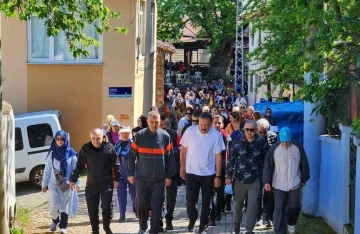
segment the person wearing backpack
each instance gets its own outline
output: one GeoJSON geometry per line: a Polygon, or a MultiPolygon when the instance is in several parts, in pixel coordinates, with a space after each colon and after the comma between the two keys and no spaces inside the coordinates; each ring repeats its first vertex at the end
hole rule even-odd
{"type": "MultiPolygon", "coordinates": [[[[52,232],[56,231],[58,224],[60,229],[60,233],[63,234],[67,233],[68,217],[69,210],[72,209],[69,205],[71,195],[69,178],[71,173],[76,168],[77,159],[75,150],[71,148],[67,133],[63,131],[57,131],[52,142],[46,158],[44,173],[42,184],[42,191],[45,192],[49,189],[50,197],[50,208],[52,216],[52,222],[50,226],[50,231],[52,232]]],[[[76,186],[79,190],[79,180],[77,180],[76,186]]]]}

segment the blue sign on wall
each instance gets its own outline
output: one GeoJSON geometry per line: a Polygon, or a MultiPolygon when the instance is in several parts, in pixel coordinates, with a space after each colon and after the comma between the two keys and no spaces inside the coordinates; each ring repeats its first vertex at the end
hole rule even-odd
{"type": "Polygon", "coordinates": [[[109,98],[131,98],[132,96],[132,87],[109,87],[109,98]]]}

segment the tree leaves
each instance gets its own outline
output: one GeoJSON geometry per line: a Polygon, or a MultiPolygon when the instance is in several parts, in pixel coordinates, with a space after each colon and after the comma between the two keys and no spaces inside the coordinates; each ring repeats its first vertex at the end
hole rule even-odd
{"type": "Polygon", "coordinates": [[[209,38],[210,43],[209,48],[212,53],[216,53],[222,46],[224,42],[230,38],[231,40],[235,41],[235,34],[236,30],[235,26],[236,10],[236,6],[234,2],[230,0],[157,0],[158,12],[158,39],[166,41],[178,41],[183,35],[183,30],[185,27],[187,22],[190,22],[193,27],[201,27],[201,31],[197,35],[198,38],[209,38]]]}
{"type": "Polygon", "coordinates": [[[109,17],[117,19],[121,16],[119,12],[110,12],[109,8],[105,6],[103,0],[21,0],[4,0],[0,2],[0,10],[4,13],[5,17],[19,17],[19,19],[25,21],[29,20],[31,16],[37,16],[42,19],[45,19],[45,24],[47,27],[47,32],[48,36],[56,36],[60,31],[64,31],[74,57],[89,55],[88,48],[92,45],[99,46],[99,42],[89,36],[84,32],[87,25],[93,25],[100,34],[106,31],[114,30],[115,32],[127,34],[128,30],[124,27],[117,27],[113,28],[109,23],[109,17]]]}
{"type": "Polygon", "coordinates": [[[266,38],[259,47],[249,54],[248,61],[257,61],[263,65],[254,71],[264,74],[266,80],[277,86],[283,87],[289,80],[293,79],[298,83],[304,81],[304,72],[314,72],[311,78],[312,83],[304,85],[296,97],[302,97],[307,101],[316,102],[331,94],[335,90],[347,83],[347,76],[349,72],[349,68],[355,61],[356,57],[360,52],[360,29],[359,25],[360,19],[360,2],[355,0],[329,0],[325,5],[323,1],[293,0],[284,1],[278,0],[272,0],[266,1],[266,6],[261,0],[248,0],[244,10],[250,15],[257,15],[245,18],[252,26],[252,33],[259,31],[267,32],[266,38]],[[325,80],[319,77],[324,71],[328,74],[325,80]]]}

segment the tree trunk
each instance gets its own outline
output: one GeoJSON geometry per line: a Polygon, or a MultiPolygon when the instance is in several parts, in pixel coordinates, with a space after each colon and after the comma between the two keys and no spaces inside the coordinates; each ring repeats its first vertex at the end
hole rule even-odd
{"type": "Polygon", "coordinates": [[[230,74],[230,67],[232,55],[232,45],[234,41],[229,39],[223,42],[223,44],[219,50],[211,56],[210,61],[210,66],[208,76],[209,81],[229,78],[230,74]]]}

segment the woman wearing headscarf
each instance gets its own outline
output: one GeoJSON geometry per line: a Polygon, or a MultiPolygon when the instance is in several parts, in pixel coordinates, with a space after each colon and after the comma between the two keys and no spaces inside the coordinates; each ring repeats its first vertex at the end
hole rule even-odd
{"type": "Polygon", "coordinates": [[[67,233],[68,215],[70,209],[72,209],[69,205],[71,195],[69,177],[76,166],[77,160],[75,149],[71,148],[67,133],[63,131],[57,131],[52,142],[46,159],[44,174],[42,184],[42,191],[46,192],[48,188],[50,195],[50,208],[52,216],[52,222],[50,226],[50,231],[55,231],[58,225],[62,234],[67,233]]]}
{"type": "Polygon", "coordinates": [[[120,141],[115,145],[115,149],[121,163],[120,167],[122,178],[120,178],[119,185],[117,188],[118,206],[120,214],[119,222],[124,222],[126,217],[125,218],[127,199],[127,188],[129,188],[129,193],[131,197],[133,211],[136,215],[135,199],[136,195],[136,190],[135,185],[130,183],[127,178],[128,173],[126,167],[127,163],[127,159],[130,149],[131,142],[130,135],[131,130],[129,126],[125,126],[119,131],[120,137],[120,141]]]}

